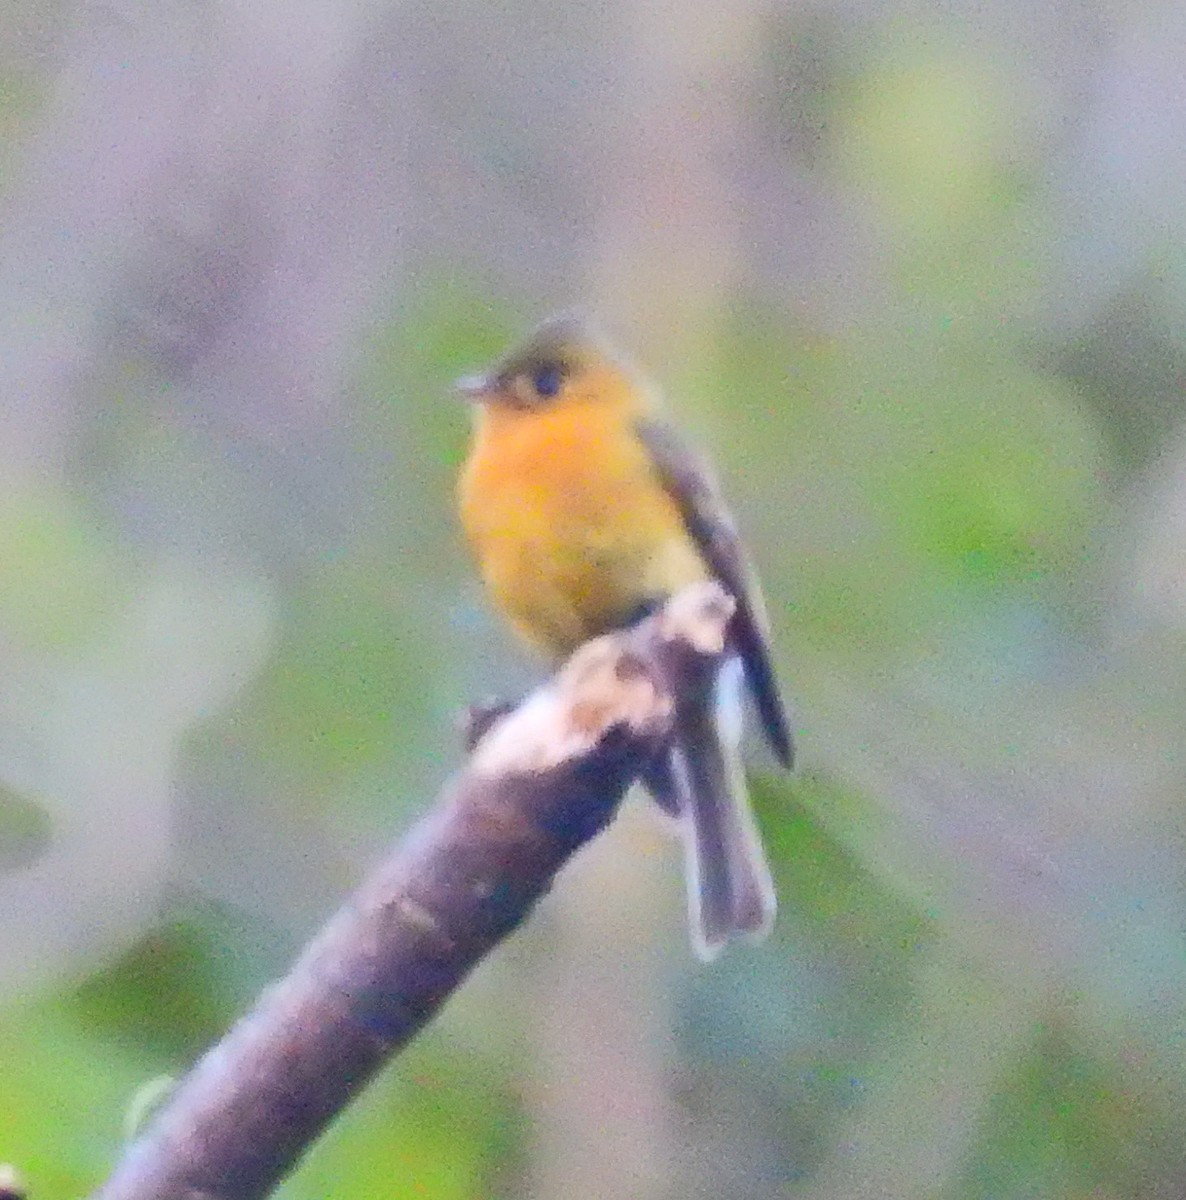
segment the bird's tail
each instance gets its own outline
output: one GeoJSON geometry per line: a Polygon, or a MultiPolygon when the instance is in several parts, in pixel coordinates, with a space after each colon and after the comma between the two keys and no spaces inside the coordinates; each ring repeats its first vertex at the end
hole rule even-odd
{"type": "Polygon", "coordinates": [[[711,959],[732,936],[746,936],[757,941],[769,932],[777,906],[770,872],[751,811],[740,757],[742,677],[738,660],[729,660],[723,667],[713,694],[681,698],[678,703],[672,760],[686,847],[689,914],[693,944],[702,958],[711,959]]]}

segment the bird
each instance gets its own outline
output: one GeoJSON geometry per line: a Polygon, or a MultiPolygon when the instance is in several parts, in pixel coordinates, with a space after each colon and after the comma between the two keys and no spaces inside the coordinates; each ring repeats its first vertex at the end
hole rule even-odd
{"type": "Polygon", "coordinates": [[[693,948],[707,962],[735,936],[759,941],[771,928],[777,908],[771,874],[749,804],[740,753],[743,693],[747,690],[777,761],[790,770],[795,754],[788,715],[772,666],[768,619],[760,587],[709,463],[691,448],[664,415],[656,389],[585,316],[568,313],[546,320],[486,370],[457,381],[457,388],[473,407],[472,437],[456,490],[460,522],[487,593],[517,634],[546,659],[557,664],[590,638],[632,625],[688,584],[718,580],[737,605],[727,627],[725,659],[710,695],[676,697],[670,746],[642,778],[658,805],[678,820],[684,834],[689,920],[693,948]]]}

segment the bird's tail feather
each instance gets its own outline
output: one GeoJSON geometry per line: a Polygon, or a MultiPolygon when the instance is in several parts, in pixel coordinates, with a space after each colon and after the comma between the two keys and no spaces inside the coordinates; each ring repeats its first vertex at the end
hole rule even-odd
{"type": "Polygon", "coordinates": [[[673,763],[679,791],[687,860],[687,879],[692,939],[700,956],[711,960],[729,938],[740,935],[759,940],[769,932],[777,906],[771,876],[748,799],[739,750],[740,736],[741,674],[735,661],[727,662],[717,682],[716,694],[680,699],[677,709],[673,763]]]}

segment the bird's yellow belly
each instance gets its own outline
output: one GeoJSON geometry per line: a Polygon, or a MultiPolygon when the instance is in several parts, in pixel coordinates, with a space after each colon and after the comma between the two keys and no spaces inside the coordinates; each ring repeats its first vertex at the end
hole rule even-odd
{"type": "Polygon", "coordinates": [[[705,577],[701,561],[681,535],[653,544],[623,537],[623,529],[569,522],[563,518],[552,523],[542,511],[542,519],[534,529],[521,520],[512,533],[503,535],[503,545],[483,559],[482,572],[495,599],[523,635],[551,655],[566,655],[587,639],[625,624],[649,603],[664,598],[684,583],[705,577]]]}
{"type": "Polygon", "coordinates": [[[493,455],[478,448],[462,482],[462,518],[491,596],[521,634],[550,656],[567,655],[585,640],[629,621],[643,606],[709,574],[698,551],[687,534],[680,513],[654,473],[643,446],[607,439],[599,452],[597,439],[582,438],[579,445],[569,445],[553,431],[552,436],[501,445],[493,455]]]}

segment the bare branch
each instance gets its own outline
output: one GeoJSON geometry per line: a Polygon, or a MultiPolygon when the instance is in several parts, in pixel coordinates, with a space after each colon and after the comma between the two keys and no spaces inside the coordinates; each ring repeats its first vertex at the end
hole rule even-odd
{"type": "Polygon", "coordinates": [[[598,639],[579,650],[553,680],[484,731],[465,768],[430,812],[311,943],[287,977],[268,990],[253,1011],[197,1064],[101,1189],[94,1200],[252,1200],[266,1195],[294,1165],[303,1151],[387,1059],[416,1034],[485,954],[522,921],[569,856],[610,822],[627,787],[661,746],[669,728],[673,694],[700,685],[716,670],[732,602],[716,584],[704,584],[681,593],[665,609],[633,629],[598,639]]]}

